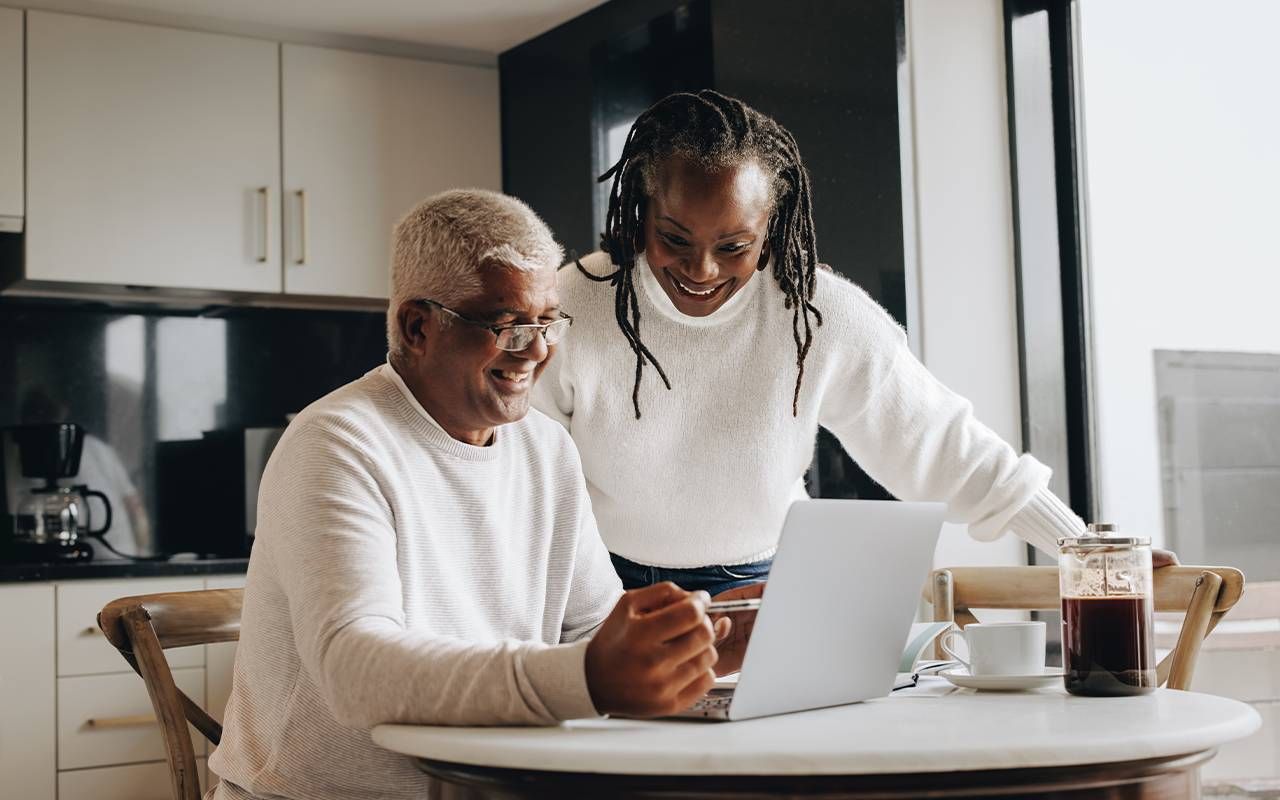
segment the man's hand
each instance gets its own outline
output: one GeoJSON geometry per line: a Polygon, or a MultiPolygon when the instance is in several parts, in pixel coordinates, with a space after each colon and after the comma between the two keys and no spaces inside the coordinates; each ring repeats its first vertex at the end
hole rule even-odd
{"type": "MultiPolygon", "coordinates": [[[[716,643],[719,654],[719,658],[714,667],[715,673],[722,676],[740,670],[756,619],[757,612],[752,611],[714,616],[718,636],[716,643]],[[732,627],[723,633],[721,627],[725,622],[731,622],[732,627]]],[[[720,601],[762,597],[765,586],[764,581],[719,593],[712,599],[720,601]]]]}
{"type": "Polygon", "coordinates": [[[588,645],[585,657],[586,678],[592,701],[599,713],[642,717],[672,714],[689,707],[712,687],[715,677],[712,667],[717,661],[714,629],[705,611],[710,597],[704,592],[687,592],[667,581],[625,593],[588,645]]]}

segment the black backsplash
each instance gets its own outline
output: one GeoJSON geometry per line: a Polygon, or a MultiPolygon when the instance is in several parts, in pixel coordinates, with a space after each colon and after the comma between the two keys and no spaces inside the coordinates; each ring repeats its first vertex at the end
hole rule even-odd
{"type": "MultiPolygon", "coordinates": [[[[0,301],[0,426],[57,421],[76,422],[114,451],[153,521],[157,515],[156,443],[200,438],[207,431],[285,425],[287,416],[378,365],[385,356],[384,316],[369,312],[268,309],[214,309],[198,314],[146,309],[123,310],[75,302],[4,299],[0,301]]],[[[0,493],[0,537],[10,533],[13,489],[0,493]]],[[[235,475],[203,474],[189,477],[203,484],[239,479],[235,475]]]]}

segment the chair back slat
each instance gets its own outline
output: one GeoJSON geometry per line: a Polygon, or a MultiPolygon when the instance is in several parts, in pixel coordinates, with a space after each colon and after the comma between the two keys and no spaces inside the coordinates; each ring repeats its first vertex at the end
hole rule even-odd
{"type": "MultiPolygon", "coordinates": [[[[1245,583],[1243,573],[1230,567],[1170,566],[1155,570],[1153,591],[1155,612],[1181,612],[1183,622],[1176,646],[1157,666],[1158,681],[1176,689],[1189,689],[1203,640],[1241,597],[1245,583]]],[[[1012,566],[1007,567],[959,567],[935,570],[925,591],[926,598],[934,605],[934,620],[951,620],[963,626],[975,620],[973,609],[1061,610],[1057,567],[1012,566]]],[[[935,645],[936,657],[944,658],[940,645],[935,645]]]]}
{"type": "Polygon", "coordinates": [[[178,800],[198,800],[201,796],[188,725],[193,725],[214,744],[220,743],[222,729],[218,722],[177,688],[163,650],[174,647],[239,641],[243,589],[221,589],[189,592],[163,593],[120,598],[107,604],[98,615],[98,624],[108,640],[144,681],[164,738],[173,794],[178,800]]]}
{"type": "Polygon", "coordinates": [[[128,639],[120,622],[121,615],[129,608],[139,606],[146,609],[160,645],[164,649],[193,645],[238,641],[243,600],[243,589],[219,589],[190,592],[163,593],[126,597],[110,602],[99,615],[99,626],[112,644],[124,653],[129,651],[128,639]]]}
{"type": "MultiPolygon", "coordinates": [[[[1049,566],[1024,567],[956,567],[948,569],[954,580],[954,604],[957,609],[1000,609],[1041,610],[1060,609],[1058,568],[1049,566]]],[[[1218,574],[1223,583],[1214,607],[1214,613],[1220,613],[1232,607],[1241,596],[1245,578],[1239,570],[1227,567],[1171,566],[1154,571],[1154,588],[1155,610],[1184,612],[1191,600],[1202,572],[1209,571],[1218,574]]]]}
{"type": "Polygon", "coordinates": [[[177,687],[162,650],[145,611],[142,607],[135,605],[121,613],[119,620],[131,642],[136,666],[143,678],[161,729],[168,757],[173,796],[179,800],[199,800],[201,796],[193,746],[187,730],[187,723],[177,687]]]}

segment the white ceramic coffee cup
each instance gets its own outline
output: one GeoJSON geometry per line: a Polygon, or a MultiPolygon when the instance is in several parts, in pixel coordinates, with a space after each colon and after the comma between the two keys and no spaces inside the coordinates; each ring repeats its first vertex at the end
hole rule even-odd
{"type": "Polygon", "coordinates": [[[982,676],[1037,675],[1044,673],[1045,657],[1045,623],[1040,621],[1021,622],[974,623],[966,626],[963,631],[951,630],[943,635],[941,645],[945,652],[968,668],[971,675],[982,676]],[[963,638],[967,648],[967,658],[955,651],[954,641],[957,636],[963,638]]]}

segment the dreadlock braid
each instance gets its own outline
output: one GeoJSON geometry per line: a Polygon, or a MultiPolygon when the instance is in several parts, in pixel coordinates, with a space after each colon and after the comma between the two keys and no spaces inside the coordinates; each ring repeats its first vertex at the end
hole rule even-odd
{"type": "Polygon", "coordinates": [[[776,121],[741,102],[708,89],[693,93],[673,93],[642,113],[628,132],[620,158],[598,181],[613,180],[601,243],[618,270],[601,278],[590,274],[577,262],[578,269],[593,280],[610,282],[615,288],[615,318],[636,357],[636,375],[632,398],[637,420],[640,416],[639,391],[645,362],[653,365],[668,390],[672,385],[655,357],[641,341],[639,308],[633,276],[649,194],[654,190],[659,166],[673,156],[685,157],[712,170],[755,160],[772,180],[773,209],[767,232],[767,245],[773,261],[773,275],[785,296],[784,307],[792,311],[792,330],[796,348],[797,375],[793,400],[793,416],[798,416],[798,403],[806,358],[813,340],[813,327],[822,325],[822,316],[812,302],[818,266],[810,184],[794,136],[776,121]]]}

